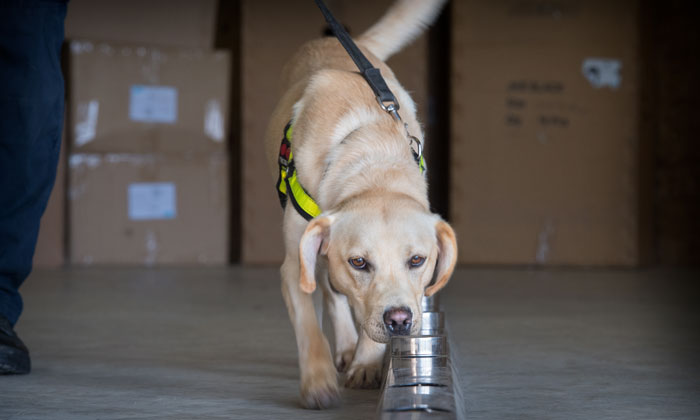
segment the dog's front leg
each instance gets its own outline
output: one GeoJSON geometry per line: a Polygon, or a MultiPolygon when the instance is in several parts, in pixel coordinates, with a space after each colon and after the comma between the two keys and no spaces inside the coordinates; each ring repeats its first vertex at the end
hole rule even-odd
{"type": "Polygon", "coordinates": [[[305,293],[299,289],[299,269],[298,256],[287,256],[281,270],[282,278],[282,290],[284,298],[295,333],[299,355],[299,361],[301,377],[301,401],[303,406],[307,408],[325,408],[335,405],[339,399],[339,394],[336,370],[334,366],[328,342],[319,327],[311,295],[305,293]]]}
{"type": "Polygon", "coordinates": [[[324,265],[320,271],[319,280],[323,291],[325,307],[332,322],[335,341],[335,354],[334,356],[336,368],[341,372],[345,371],[350,365],[353,359],[358,340],[358,336],[347,297],[339,293],[331,288],[327,265],[324,265]]]}
{"type": "Polygon", "coordinates": [[[304,407],[317,409],[331,407],[339,401],[339,393],[337,375],[333,362],[329,345],[320,328],[316,315],[311,295],[302,291],[300,287],[300,268],[298,244],[306,222],[295,220],[299,215],[290,215],[288,209],[285,215],[285,229],[286,257],[281,268],[282,286],[282,292],[296,336],[301,377],[301,402],[304,407]]]}
{"type": "Polygon", "coordinates": [[[377,388],[381,385],[383,364],[386,348],[386,344],[373,341],[362,328],[355,353],[354,359],[348,371],[345,386],[349,388],[377,388]]]}

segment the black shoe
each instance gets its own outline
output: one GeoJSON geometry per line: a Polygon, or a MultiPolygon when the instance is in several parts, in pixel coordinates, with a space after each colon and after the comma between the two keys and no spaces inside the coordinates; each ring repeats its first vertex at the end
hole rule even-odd
{"type": "Polygon", "coordinates": [[[31,366],[28,348],[24,344],[14,331],[9,321],[4,317],[0,315],[0,375],[19,374],[26,374],[30,372],[31,366]]]}

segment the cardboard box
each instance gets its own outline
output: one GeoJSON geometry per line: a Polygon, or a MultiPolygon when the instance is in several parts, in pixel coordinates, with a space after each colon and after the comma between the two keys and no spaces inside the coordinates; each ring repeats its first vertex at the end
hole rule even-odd
{"type": "MultiPolygon", "coordinates": [[[[243,0],[241,5],[241,114],[242,227],[241,262],[252,264],[276,264],[282,262],[284,251],[282,236],[282,213],[261,142],[270,116],[281,94],[281,79],[282,67],[301,45],[308,41],[322,36],[327,25],[317,6],[313,2],[265,1],[243,0]]],[[[427,39],[423,36],[387,62],[403,86],[410,92],[417,105],[420,121],[427,121],[427,39]]],[[[328,2],[328,6],[340,22],[349,28],[351,36],[357,36],[378,20],[391,4],[393,0],[369,1],[334,0],[328,2]]]]}
{"type": "Polygon", "coordinates": [[[65,26],[66,39],[94,39],[104,41],[166,46],[185,47],[211,49],[213,45],[217,5],[217,0],[150,0],[146,1],[132,0],[70,0],[65,26]]]}
{"type": "Polygon", "coordinates": [[[71,155],[69,162],[70,178],[70,261],[75,264],[180,265],[212,265],[228,263],[228,160],[226,156],[214,154],[206,156],[153,154],[79,154],[71,155]]]}
{"type": "Polygon", "coordinates": [[[453,59],[451,183],[450,215],[459,240],[459,259],[460,263],[477,264],[632,265],[638,263],[637,186],[638,114],[638,52],[637,3],[632,1],[527,1],[523,2],[470,0],[453,3],[453,59]]]}
{"type": "Polygon", "coordinates": [[[132,46],[85,41],[71,41],[70,46],[70,77],[69,81],[70,101],[71,153],[119,153],[222,152],[226,150],[230,60],[229,53],[222,51],[211,52],[195,49],[156,48],[140,45],[132,46]]]}

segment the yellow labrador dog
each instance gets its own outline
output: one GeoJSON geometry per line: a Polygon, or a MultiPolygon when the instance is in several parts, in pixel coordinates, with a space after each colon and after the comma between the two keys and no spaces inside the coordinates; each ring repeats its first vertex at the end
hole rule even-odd
{"type": "Polygon", "coordinates": [[[292,152],[297,182],[323,212],[309,221],[300,214],[296,205],[286,205],[283,219],[286,254],[281,270],[282,291],[296,335],[301,375],[301,402],[307,408],[323,408],[334,405],[339,399],[337,371],[346,371],[346,387],[371,388],[380,386],[385,345],[393,334],[414,334],[420,329],[421,297],[433,295],[447,283],[454,269],[457,252],[455,234],[448,224],[429,211],[426,180],[417,163],[406,131],[422,140],[423,135],[415,114],[415,105],[384,61],[418,36],[440,11],[445,0],[398,0],[381,19],[356,41],[361,50],[380,71],[399,102],[402,122],[396,120],[379,106],[374,94],[336,38],[321,39],[306,43],[284,68],[284,92],[271,118],[266,136],[266,146],[275,179],[280,177],[280,140],[287,136],[292,152]],[[321,330],[311,295],[319,284],[334,331],[335,355],[321,330]]]}

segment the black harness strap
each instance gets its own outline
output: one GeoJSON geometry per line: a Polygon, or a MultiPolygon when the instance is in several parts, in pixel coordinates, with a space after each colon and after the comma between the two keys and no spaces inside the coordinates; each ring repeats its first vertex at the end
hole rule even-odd
{"type": "Polygon", "coordinates": [[[387,112],[394,113],[399,110],[399,106],[398,102],[381,75],[380,70],[372,65],[353,41],[350,36],[344,28],[333,16],[322,0],[314,0],[321,11],[335,36],[348,53],[373,91],[379,103],[387,112]]]}

